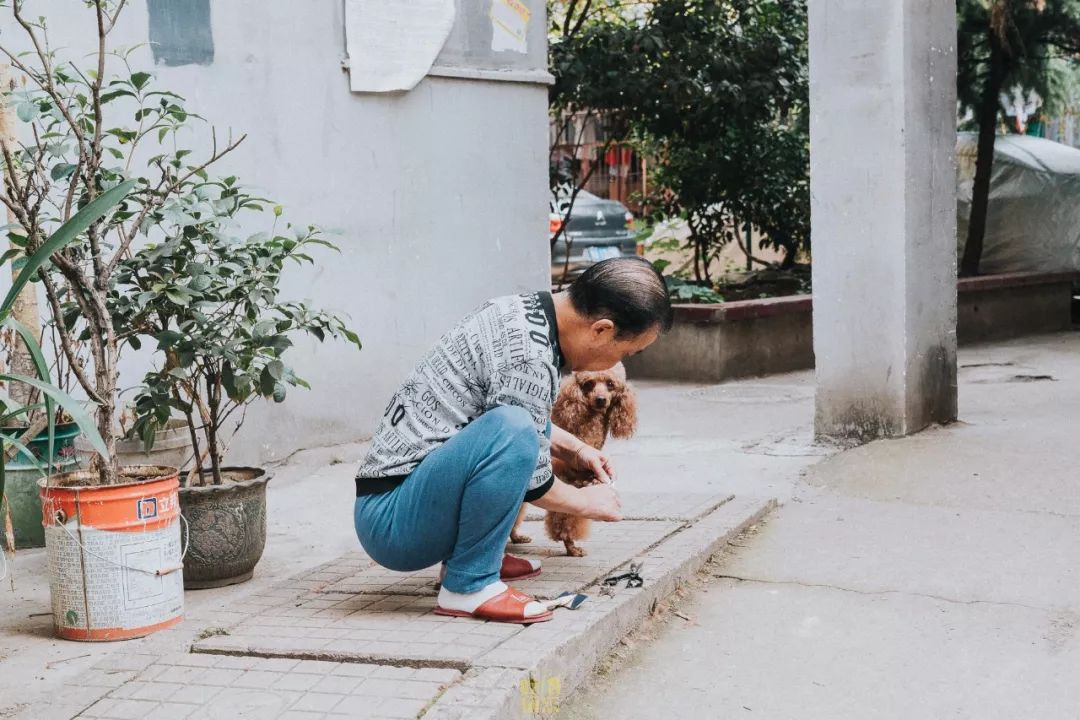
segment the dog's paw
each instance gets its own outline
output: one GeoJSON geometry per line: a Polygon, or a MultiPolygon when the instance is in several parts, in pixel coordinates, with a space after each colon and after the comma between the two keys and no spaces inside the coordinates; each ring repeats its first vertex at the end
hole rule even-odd
{"type": "Polygon", "coordinates": [[[516,544],[527,544],[532,542],[531,536],[526,535],[519,533],[512,533],[510,537],[511,543],[516,544]]]}
{"type": "Polygon", "coordinates": [[[575,545],[571,545],[567,547],[567,555],[573,557],[583,557],[587,554],[585,550],[579,546],[575,545]]]}

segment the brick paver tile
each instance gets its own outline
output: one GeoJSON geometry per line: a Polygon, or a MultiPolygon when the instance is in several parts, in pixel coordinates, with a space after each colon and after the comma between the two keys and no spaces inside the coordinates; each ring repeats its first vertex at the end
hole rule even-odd
{"type": "Polygon", "coordinates": [[[297,659],[287,658],[259,658],[256,664],[248,669],[278,672],[288,672],[295,668],[301,661],[297,659]]]}
{"type": "Polygon", "coordinates": [[[80,714],[79,718],[105,718],[110,717],[109,713],[114,706],[120,701],[116,699],[106,698],[96,702],[80,714]]]}
{"type": "Polygon", "coordinates": [[[249,669],[263,659],[249,656],[218,656],[219,660],[216,667],[224,669],[231,669],[244,670],[249,669]]]}
{"type": "Polygon", "coordinates": [[[346,676],[360,678],[371,676],[372,672],[380,667],[365,664],[351,663],[342,663],[332,671],[332,675],[346,676]]]}
{"type": "Polygon", "coordinates": [[[28,709],[24,707],[24,711],[20,713],[17,706],[10,709],[15,713],[12,717],[28,720],[71,720],[77,717],[87,717],[80,714],[86,707],[87,703],[53,703],[46,707],[35,707],[28,709]]]}
{"type": "Polygon", "coordinates": [[[326,693],[333,693],[345,695],[353,691],[363,680],[363,678],[334,675],[330,675],[322,678],[311,688],[311,692],[326,693]]]}
{"type": "Polygon", "coordinates": [[[457,670],[448,668],[422,668],[415,671],[414,679],[424,681],[434,682],[442,684],[448,684],[457,681],[461,676],[461,672],[457,670]]]}
{"type": "Polygon", "coordinates": [[[199,685],[187,683],[180,686],[173,695],[167,699],[171,702],[178,703],[201,704],[207,703],[222,692],[225,688],[218,686],[199,685]]]}
{"type": "MultiPolygon", "coordinates": [[[[199,708],[193,717],[222,719],[247,718],[262,720],[264,718],[274,718],[289,709],[300,697],[302,693],[275,690],[232,687],[225,689],[209,703],[199,708]]],[[[146,720],[154,720],[151,716],[146,720]]]]}
{"type": "Polygon", "coordinates": [[[389,700],[389,698],[367,696],[363,697],[351,696],[343,699],[331,712],[323,717],[328,719],[339,720],[370,720],[377,717],[379,708],[383,703],[389,700]]]}
{"type": "Polygon", "coordinates": [[[186,720],[189,718],[196,720],[200,717],[196,712],[199,708],[199,706],[167,702],[158,706],[147,720],[186,720]]]}
{"type": "Polygon", "coordinates": [[[173,653],[163,657],[158,661],[162,664],[180,666],[208,668],[214,666],[221,660],[221,656],[204,654],[182,653],[173,653]]]}
{"type": "Polygon", "coordinates": [[[329,711],[342,701],[344,695],[333,693],[322,693],[306,692],[292,705],[291,709],[304,711],[321,712],[325,713],[329,711]]]}
{"type": "Polygon", "coordinates": [[[334,662],[313,660],[301,660],[297,666],[291,672],[317,674],[324,675],[329,674],[335,670],[341,663],[334,662]]]}
{"type": "Polygon", "coordinates": [[[93,668],[80,674],[73,680],[72,684],[79,686],[110,688],[115,688],[134,678],[138,673],[131,671],[102,670],[93,668]]]}
{"type": "Polygon", "coordinates": [[[419,712],[429,704],[429,700],[420,699],[388,698],[381,703],[375,708],[373,717],[380,718],[416,718],[419,712]]]}
{"type": "Polygon", "coordinates": [[[207,668],[185,667],[163,664],[156,664],[149,667],[137,676],[137,680],[171,682],[183,684],[188,684],[194,682],[195,678],[207,668]]]}
{"type": "Polygon", "coordinates": [[[280,673],[258,670],[248,670],[244,672],[232,682],[233,687],[255,689],[262,689],[275,687],[276,683],[280,681],[284,674],[280,673]]]}
{"type": "Polygon", "coordinates": [[[124,699],[132,699],[162,701],[169,699],[176,691],[184,686],[179,684],[136,681],[132,681],[110,692],[109,697],[124,699]]]}
{"type": "Polygon", "coordinates": [[[439,692],[440,687],[439,683],[411,681],[402,681],[397,684],[396,695],[401,698],[412,699],[429,699],[439,692]]]}
{"type": "Polygon", "coordinates": [[[157,702],[142,700],[122,699],[117,701],[109,710],[107,714],[102,716],[110,719],[123,720],[145,720],[152,717],[154,712],[161,704],[157,702]]]}
{"type": "Polygon", "coordinates": [[[410,667],[383,665],[373,666],[369,673],[369,677],[382,679],[403,680],[412,678],[419,670],[410,667]]]}
{"type": "Polygon", "coordinates": [[[321,675],[294,673],[287,673],[280,679],[275,687],[280,690],[301,691],[307,691],[322,680],[321,675]]]}
{"type": "Polygon", "coordinates": [[[108,696],[113,690],[101,687],[68,685],[63,690],[62,695],[51,698],[56,704],[77,705],[79,712],[98,700],[108,696]]]}
{"type": "Polygon", "coordinates": [[[193,679],[193,684],[225,687],[231,685],[236,681],[243,676],[246,671],[238,669],[224,668],[205,668],[193,679]]]}
{"type": "Polygon", "coordinates": [[[399,680],[394,680],[375,678],[370,678],[363,681],[361,685],[354,691],[354,694],[361,695],[367,695],[386,698],[399,697],[398,691],[403,682],[399,680]]]}
{"type": "Polygon", "coordinates": [[[107,671],[124,671],[141,672],[155,662],[156,658],[152,655],[133,654],[125,653],[118,654],[109,656],[94,664],[95,669],[107,671]]]}

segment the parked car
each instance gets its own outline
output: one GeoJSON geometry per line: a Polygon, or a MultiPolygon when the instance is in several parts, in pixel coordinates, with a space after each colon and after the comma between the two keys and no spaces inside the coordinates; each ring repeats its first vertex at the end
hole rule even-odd
{"type": "MultiPolygon", "coordinates": [[[[638,251],[632,213],[621,203],[601,198],[581,189],[574,200],[566,226],[552,250],[552,279],[562,279],[564,271],[572,278],[582,272],[589,266],[607,258],[636,255],[638,251]]],[[[561,195],[550,200],[549,239],[554,237],[562,226],[569,200],[569,195],[561,195]]]]}

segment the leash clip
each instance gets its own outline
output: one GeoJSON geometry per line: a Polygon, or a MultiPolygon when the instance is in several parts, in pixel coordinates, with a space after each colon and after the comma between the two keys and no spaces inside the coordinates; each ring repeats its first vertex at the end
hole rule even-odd
{"type": "Polygon", "coordinates": [[[631,562],[629,572],[618,575],[611,576],[603,580],[603,585],[611,587],[618,585],[622,580],[626,580],[625,588],[638,588],[643,587],[644,582],[640,572],[643,567],[643,563],[639,562],[631,562]]]}

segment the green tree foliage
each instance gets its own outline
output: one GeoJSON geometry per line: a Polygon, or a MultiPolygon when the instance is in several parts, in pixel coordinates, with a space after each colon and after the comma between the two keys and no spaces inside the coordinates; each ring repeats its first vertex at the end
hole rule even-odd
{"type": "Polygon", "coordinates": [[[1080,55],[1080,0],[958,0],[958,96],[961,106],[974,114],[979,136],[969,232],[960,266],[960,274],[969,276],[978,274],[985,233],[995,138],[999,121],[999,97],[1003,90],[1017,86],[1034,90],[1047,100],[1050,109],[1066,101],[1075,91],[1075,68],[1080,55]]]}
{"type": "Polygon", "coordinates": [[[656,3],[610,4],[578,24],[559,14],[553,24],[578,30],[553,36],[549,63],[556,80],[550,99],[553,110],[590,108],[603,114],[609,124],[619,127],[656,161],[653,178],[660,191],[653,201],[662,214],[683,216],[689,224],[698,280],[708,279],[708,264],[722,245],[733,238],[736,230],[748,221],[764,232],[767,243],[787,250],[786,264],[794,262],[797,250],[809,247],[808,126],[806,115],[808,88],[805,0],[685,0],[656,3]]]}

